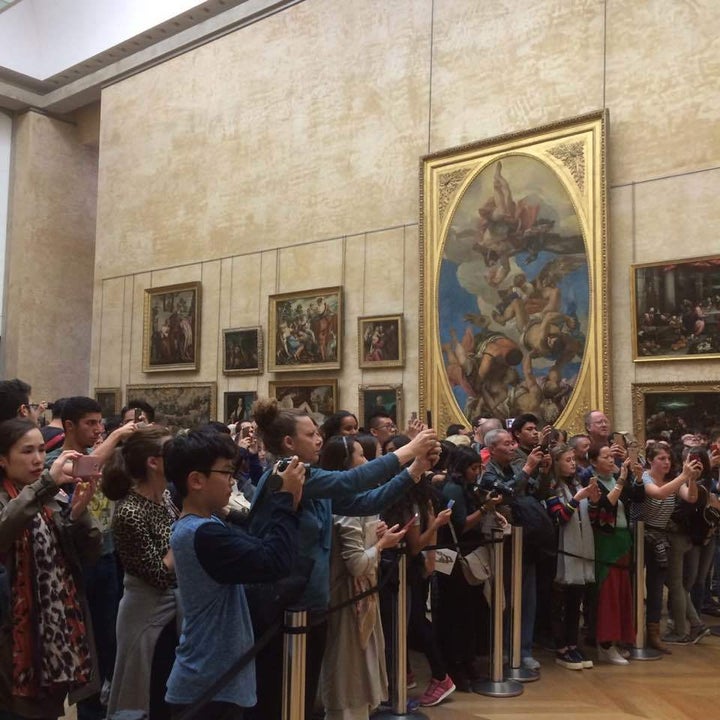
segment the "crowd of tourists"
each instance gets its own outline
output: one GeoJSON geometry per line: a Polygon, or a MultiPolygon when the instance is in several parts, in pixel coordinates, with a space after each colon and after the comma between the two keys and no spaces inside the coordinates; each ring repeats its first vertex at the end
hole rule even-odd
{"type": "MultiPolygon", "coordinates": [[[[480,692],[491,650],[490,542],[509,543],[512,526],[523,526],[521,663],[528,671],[542,670],[533,648],[544,647],[564,669],[589,670],[597,661],[627,666],[636,635],[631,573],[635,523],[644,521],[647,644],[665,654],[710,635],[702,615],[720,615],[717,541],[719,431],[706,429],[649,439],[642,448],[630,436],[612,432],[607,416],[596,409],[584,417],[586,433],[571,435],[526,413],[507,424],[491,417],[447,428],[444,437],[414,418],[400,431],[391,415],[378,409],[361,429],[354,414],[340,410],[319,426],[311,415],[262,397],[253,405],[252,418],[229,426],[217,421],[173,433],[161,423],[162,409],[137,400],[110,419],[93,398],[78,396],[35,405],[29,384],[17,379],[0,382],[0,720],[61,717],[76,702],[78,720],[99,720],[126,711],[164,720],[203,704],[200,718],[280,719],[283,710],[283,637],[278,620],[289,604],[308,610],[304,717],[332,720],[363,720],[389,701],[395,684],[391,646],[399,553],[407,556],[407,641],[414,663],[427,662],[430,683],[411,695],[410,706],[436,706],[455,692],[480,692]]],[[[401,682],[415,689],[415,670],[409,662],[401,682]]]]}

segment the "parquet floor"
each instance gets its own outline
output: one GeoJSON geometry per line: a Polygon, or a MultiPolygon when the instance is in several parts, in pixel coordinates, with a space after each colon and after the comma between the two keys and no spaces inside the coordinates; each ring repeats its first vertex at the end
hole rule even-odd
{"type": "MultiPolygon", "coordinates": [[[[542,664],[541,680],[524,685],[524,694],[515,698],[490,698],[473,694],[455,692],[441,706],[421,709],[430,720],[575,720],[636,720],[644,718],[655,720],[716,720],[720,718],[720,637],[709,636],[696,646],[674,647],[671,655],[659,661],[631,661],[629,666],[615,666],[597,663],[592,670],[573,671],[557,666],[551,653],[538,651],[535,656],[542,664]]],[[[412,657],[420,688],[426,678],[422,673],[423,659],[412,657]]],[[[419,691],[410,691],[411,696],[419,691]]]]}

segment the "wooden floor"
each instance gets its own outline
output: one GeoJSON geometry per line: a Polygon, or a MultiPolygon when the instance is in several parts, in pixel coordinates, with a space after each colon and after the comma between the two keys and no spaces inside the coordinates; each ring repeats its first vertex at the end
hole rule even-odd
{"type": "MultiPolygon", "coordinates": [[[[616,720],[646,718],[654,720],[712,720],[720,718],[720,637],[709,636],[696,646],[674,647],[671,655],[660,660],[647,662],[631,661],[629,667],[598,664],[592,670],[572,671],[556,665],[552,654],[538,650],[535,656],[542,664],[540,681],[525,684],[523,695],[513,698],[491,698],[456,691],[441,706],[421,709],[430,720],[576,720],[616,720]]],[[[426,677],[421,659],[413,655],[413,666],[418,676],[419,690],[410,691],[410,697],[419,692],[426,677]]]]}
{"type": "MultiPolygon", "coordinates": [[[[540,681],[525,684],[523,694],[515,698],[492,698],[455,691],[441,706],[421,709],[429,720],[629,720],[714,720],[720,718],[720,637],[709,636],[696,646],[674,647],[671,655],[659,661],[644,662],[632,661],[629,666],[621,667],[598,663],[592,670],[571,671],[556,665],[552,654],[539,650],[535,656],[542,664],[540,681]]],[[[428,670],[424,658],[411,652],[411,660],[418,682],[418,688],[409,692],[409,697],[418,696],[427,682],[428,670]]],[[[67,720],[76,720],[75,708],[69,708],[67,720]]]]}

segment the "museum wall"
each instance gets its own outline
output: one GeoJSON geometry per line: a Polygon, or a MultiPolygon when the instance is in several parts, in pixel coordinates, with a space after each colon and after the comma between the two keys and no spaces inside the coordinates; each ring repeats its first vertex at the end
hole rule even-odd
{"type": "Polygon", "coordinates": [[[720,215],[716,198],[720,168],[719,98],[720,56],[715,47],[720,5],[715,0],[626,2],[590,0],[480,3],[475,0],[307,1],[104,89],[102,98],[90,388],[161,382],[218,381],[218,390],[265,390],[272,375],[229,377],[221,375],[221,329],[261,324],[267,332],[267,298],[274,293],[342,284],[345,298],[345,341],[339,406],[356,409],[358,383],[403,383],[407,412],[418,407],[418,163],[420,155],[608,108],[610,118],[608,138],[609,269],[612,333],[607,356],[612,365],[615,426],[631,429],[630,383],[720,379],[720,363],[708,361],[633,364],[631,350],[629,264],[717,253],[715,231],[720,215]],[[203,291],[200,371],[143,374],[141,357],[144,289],[201,279],[203,291]],[[407,361],[404,369],[360,371],[357,362],[356,316],[405,313],[407,361]]]}
{"type": "Polygon", "coordinates": [[[76,119],[55,119],[36,112],[27,112],[14,118],[5,269],[5,316],[0,359],[3,377],[19,377],[32,383],[35,400],[86,392],[90,365],[90,347],[93,293],[98,148],[97,133],[92,132],[92,108],[88,108],[76,119]]]}

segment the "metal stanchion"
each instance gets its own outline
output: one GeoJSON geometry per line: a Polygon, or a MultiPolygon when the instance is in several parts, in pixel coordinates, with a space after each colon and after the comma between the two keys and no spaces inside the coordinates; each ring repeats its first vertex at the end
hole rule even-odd
{"type": "Polygon", "coordinates": [[[394,684],[391,710],[383,710],[373,715],[373,719],[380,718],[416,718],[420,720],[427,720],[427,716],[418,711],[409,711],[407,705],[407,560],[403,544],[399,549],[400,555],[398,563],[398,589],[396,601],[393,611],[393,621],[392,656],[394,660],[394,666],[391,670],[394,675],[394,684]]]}
{"type": "Polygon", "coordinates": [[[308,616],[307,610],[286,610],[284,615],[283,678],[282,720],[304,720],[305,710],[306,652],[306,639],[308,616]]]}
{"type": "Polygon", "coordinates": [[[493,530],[493,537],[493,600],[492,604],[493,614],[493,638],[491,672],[491,678],[474,684],[473,691],[479,694],[494,697],[514,697],[523,693],[523,685],[515,680],[510,679],[506,680],[503,675],[503,611],[504,597],[503,574],[503,534],[501,530],[493,530]]]}
{"type": "Polygon", "coordinates": [[[635,611],[636,635],[634,646],[631,651],[630,657],[635,660],[660,660],[664,654],[655,649],[646,647],[645,585],[645,528],[644,521],[638,520],[635,525],[634,552],[634,561],[635,565],[633,578],[635,611]]]}
{"type": "Polygon", "coordinates": [[[541,675],[536,671],[522,667],[521,658],[522,598],[522,564],[523,542],[523,528],[516,524],[512,529],[511,610],[511,649],[510,666],[506,670],[505,677],[520,682],[530,682],[538,680],[541,675]]]}

